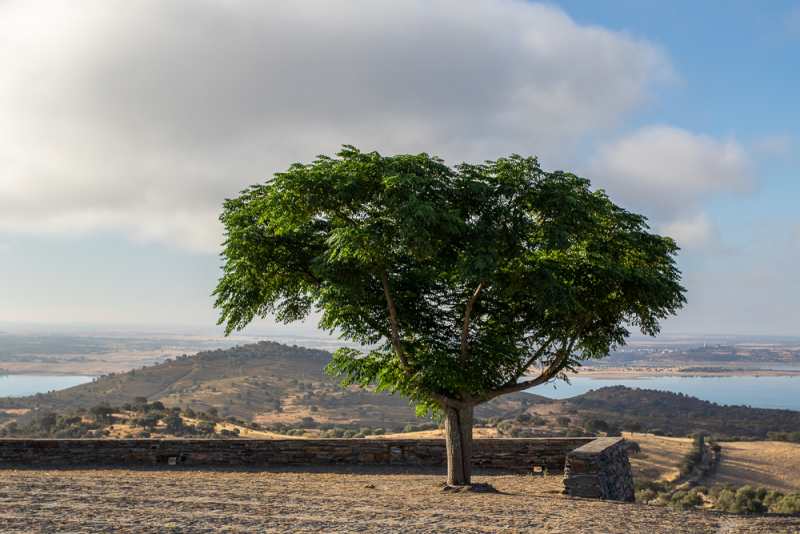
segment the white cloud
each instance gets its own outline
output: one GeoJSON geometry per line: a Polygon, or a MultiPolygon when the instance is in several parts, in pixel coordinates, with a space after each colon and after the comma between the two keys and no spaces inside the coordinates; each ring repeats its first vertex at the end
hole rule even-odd
{"type": "Polygon", "coordinates": [[[757,182],[749,168],[749,152],[734,139],[719,139],[704,135],[698,135],[676,127],[660,125],[644,128],[628,136],[600,146],[587,167],[595,186],[605,188],[613,200],[635,211],[646,213],[658,231],[675,239],[682,248],[703,249],[719,243],[721,235],[715,223],[702,208],[703,200],[722,194],[747,195],[754,191],[757,182]]]}
{"type": "Polygon", "coordinates": [[[639,204],[645,205],[662,213],[676,213],[695,203],[698,199],[722,193],[747,194],[752,191],[755,183],[747,164],[748,155],[744,148],[733,139],[721,140],[705,135],[697,135],[676,127],[666,126],[653,126],[641,130],[629,136],[600,146],[591,165],[594,175],[599,178],[598,182],[621,198],[639,204]]]}
{"type": "MultiPolygon", "coordinates": [[[[122,231],[136,239],[165,241],[193,250],[216,251],[221,238],[217,217],[223,199],[295,162],[336,151],[343,142],[388,153],[425,151],[445,157],[451,163],[497,157],[514,152],[539,155],[546,164],[565,162],[587,137],[611,130],[652,97],[651,86],[672,77],[669,60],[652,44],[600,28],[579,26],[557,7],[513,0],[390,0],[379,2],[365,0],[272,2],[207,0],[71,1],[12,0],[0,3],[0,231],[12,234],[70,234],[105,230],[122,231]]],[[[613,169],[620,166],[612,146],[602,153],[613,169]]],[[[734,144],[729,158],[739,157],[734,144]]]]}
{"type": "Polygon", "coordinates": [[[708,214],[704,212],[698,212],[685,215],[679,218],[660,224],[656,229],[660,234],[668,236],[675,240],[683,248],[693,250],[700,250],[712,248],[717,248],[721,240],[721,234],[717,226],[708,214]]]}

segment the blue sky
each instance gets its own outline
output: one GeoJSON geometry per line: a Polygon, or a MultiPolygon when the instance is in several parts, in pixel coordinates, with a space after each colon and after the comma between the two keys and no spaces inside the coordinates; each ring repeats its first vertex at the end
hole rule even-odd
{"type": "Polygon", "coordinates": [[[304,1],[277,3],[188,0],[97,3],[77,0],[67,9],[59,2],[8,0],[0,8],[0,321],[211,325],[217,320],[210,296],[219,275],[221,230],[216,220],[223,199],[295,162],[334,152],[343,142],[384,153],[430,152],[452,164],[519,153],[539,156],[544,168],[573,170],[609,192],[613,201],[649,217],[654,231],[674,237],[683,249],[678,259],[688,291],[688,307],[663,325],[668,333],[796,335],[800,314],[800,220],[796,206],[800,197],[800,5],[796,2],[698,2],[568,1],[541,3],[508,0],[304,1]]]}

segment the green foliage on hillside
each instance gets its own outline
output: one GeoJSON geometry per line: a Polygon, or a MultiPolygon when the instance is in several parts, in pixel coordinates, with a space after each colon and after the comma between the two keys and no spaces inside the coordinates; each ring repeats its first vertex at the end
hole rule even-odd
{"type": "Polygon", "coordinates": [[[800,412],[791,410],[762,409],[743,406],[723,406],[679,393],[613,386],[598,389],[568,400],[569,405],[578,408],[582,417],[616,421],[626,430],[637,432],[658,429],[666,435],[683,436],[697,432],[712,436],[718,441],[743,436],[764,439],[771,435],[773,439],[792,441],[798,435],[791,433],[800,431],[800,412]]]}

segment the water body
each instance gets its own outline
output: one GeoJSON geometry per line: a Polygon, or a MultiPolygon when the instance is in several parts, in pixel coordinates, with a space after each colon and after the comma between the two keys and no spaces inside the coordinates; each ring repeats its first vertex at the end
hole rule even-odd
{"type": "Polygon", "coordinates": [[[93,376],[84,376],[72,375],[66,376],[44,375],[0,375],[0,397],[18,397],[34,395],[38,393],[45,393],[54,390],[60,390],[69,388],[92,381],[93,376]]]}
{"type": "Polygon", "coordinates": [[[684,394],[722,405],[731,405],[778,409],[800,410],[800,376],[774,376],[764,377],[742,376],[704,377],[664,376],[654,376],[635,379],[599,379],[587,377],[570,377],[570,384],[560,381],[529,389],[528,392],[554,399],[565,399],[604,387],[618,385],[634,388],[658,390],[684,394]]]}

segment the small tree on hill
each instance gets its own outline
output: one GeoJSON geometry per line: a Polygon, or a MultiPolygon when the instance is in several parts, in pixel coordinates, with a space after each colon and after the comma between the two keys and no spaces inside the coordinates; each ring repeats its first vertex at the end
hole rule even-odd
{"type": "Polygon", "coordinates": [[[345,146],[336,158],[320,157],[310,165],[295,164],[265,184],[253,186],[226,203],[221,219],[226,229],[224,274],[214,294],[227,333],[245,327],[254,317],[272,314],[285,323],[303,319],[315,309],[322,312],[320,328],[341,332],[342,338],[377,347],[365,353],[349,348],[338,349],[327,372],[343,378],[343,384],[377,384],[377,389],[397,392],[416,402],[418,416],[431,411],[445,419],[449,484],[469,484],[474,407],[500,395],[524,390],[564,376],[584,360],[606,356],[610,348],[625,344],[629,324],[652,336],[659,331],[659,320],[677,311],[685,301],[673,257],[678,249],[671,239],[650,234],[644,218],[615,206],[602,191],[591,191],[589,181],[565,172],[542,172],[535,158],[512,157],[479,165],[463,164],[452,169],[429,155],[384,157],[345,146]]]}

